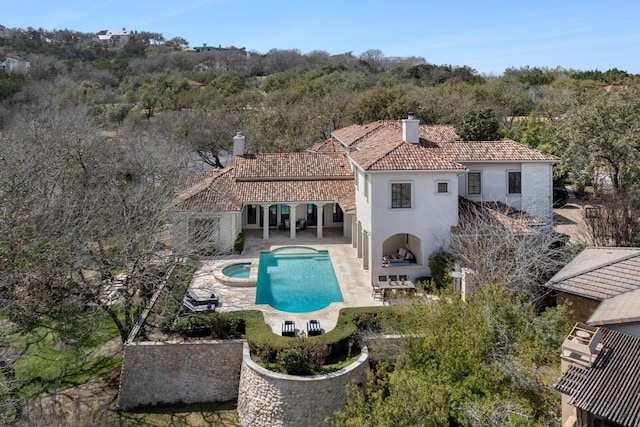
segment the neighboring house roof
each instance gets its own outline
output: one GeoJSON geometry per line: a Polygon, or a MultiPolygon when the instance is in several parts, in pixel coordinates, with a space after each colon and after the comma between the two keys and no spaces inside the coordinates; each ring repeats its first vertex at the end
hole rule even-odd
{"type": "Polygon", "coordinates": [[[597,300],[603,300],[640,289],[640,248],[591,247],[586,248],[547,282],[547,286],[557,290],[597,300]]]}
{"type": "Polygon", "coordinates": [[[591,367],[572,365],[564,372],[555,387],[559,392],[569,396],[569,404],[603,419],[628,427],[640,425],[640,338],[602,327],[603,334],[601,352],[591,367]]]}
{"type": "Polygon", "coordinates": [[[587,324],[595,326],[601,326],[623,324],[640,322],[640,289],[620,295],[604,300],[598,306],[587,322],[587,324]]]}

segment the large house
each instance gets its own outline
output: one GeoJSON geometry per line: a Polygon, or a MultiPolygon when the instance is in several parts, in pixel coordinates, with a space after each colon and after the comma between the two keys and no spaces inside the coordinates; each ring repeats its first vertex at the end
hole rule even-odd
{"type": "Polygon", "coordinates": [[[470,205],[503,219],[502,223],[519,225],[528,230],[531,225],[550,228],[552,221],[552,167],[559,159],[527,147],[510,139],[490,141],[461,141],[451,125],[423,125],[411,115],[403,121],[380,121],[364,125],[354,125],[334,131],[329,139],[315,145],[305,152],[289,153],[245,154],[244,137],[239,133],[234,139],[234,165],[221,170],[192,172],[187,175],[183,188],[174,205],[173,241],[175,253],[183,253],[196,244],[213,244],[222,250],[231,248],[236,237],[242,231],[261,231],[263,239],[269,240],[271,233],[285,229],[294,243],[297,233],[315,231],[315,237],[322,240],[325,229],[337,230],[352,243],[364,269],[369,271],[372,278],[384,274],[405,274],[411,279],[429,274],[428,259],[433,252],[447,246],[451,234],[460,224],[462,210],[470,205]]]}

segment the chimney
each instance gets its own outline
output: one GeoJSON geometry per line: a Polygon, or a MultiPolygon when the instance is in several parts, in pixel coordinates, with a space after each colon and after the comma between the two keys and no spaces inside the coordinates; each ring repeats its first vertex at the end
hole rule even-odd
{"type": "Polygon", "coordinates": [[[234,157],[237,156],[242,156],[246,153],[244,153],[245,149],[245,137],[241,132],[237,132],[237,133],[233,138],[233,153],[234,157]]]}
{"type": "Polygon", "coordinates": [[[402,119],[402,135],[403,141],[410,143],[419,143],[419,127],[420,121],[414,118],[414,113],[409,113],[407,119],[402,119]]]}

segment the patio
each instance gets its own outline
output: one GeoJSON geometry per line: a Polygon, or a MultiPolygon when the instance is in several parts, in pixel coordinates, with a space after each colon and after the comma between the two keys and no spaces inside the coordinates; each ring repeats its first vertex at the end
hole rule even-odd
{"type": "Polygon", "coordinates": [[[263,311],[266,323],[274,333],[280,334],[283,320],[293,320],[298,331],[306,331],[306,322],[311,319],[318,319],[325,332],[334,328],[337,322],[339,310],[345,307],[373,306],[382,305],[382,301],[373,299],[371,293],[372,286],[367,272],[362,269],[361,262],[356,255],[356,251],[352,246],[350,240],[342,236],[342,229],[324,228],[324,237],[319,240],[316,236],[316,229],[310,228],[298,233],[295,239],[290,239],[289,231],[270,230],[269,240],[262,240],[262,230],[245,231],[247,237],[243,254],[218,257],[203,260],[194,275],[191,287],[196,293],[209,294],[213,292],[219,297],[218,311],[232,311],[252,309],[263,311]],[[302,246],[328,251],[345,301],[341,303],[333,303],[325,309],[307,313],[288,313],[277,310],[267,305],[255,305],[256,287],[232,287],[218,282],[212,273],[214,269],[235,262],[258,262],[260,252],[272,250],[284,246],[302,246]]]}

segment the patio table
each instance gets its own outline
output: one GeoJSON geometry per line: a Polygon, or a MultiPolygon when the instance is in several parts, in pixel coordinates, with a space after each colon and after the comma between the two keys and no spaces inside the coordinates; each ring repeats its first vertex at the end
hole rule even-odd
{"type": "Polygon", "coordinates": [[[377,286],[381,291],[382,289],[383,301],[386,297],[386,292],[389,290],[401,290],[406,292],[415,291],[416,287],[415,284],[408,280],[403,283],[399,281],[378,281],[377,286]]]}

